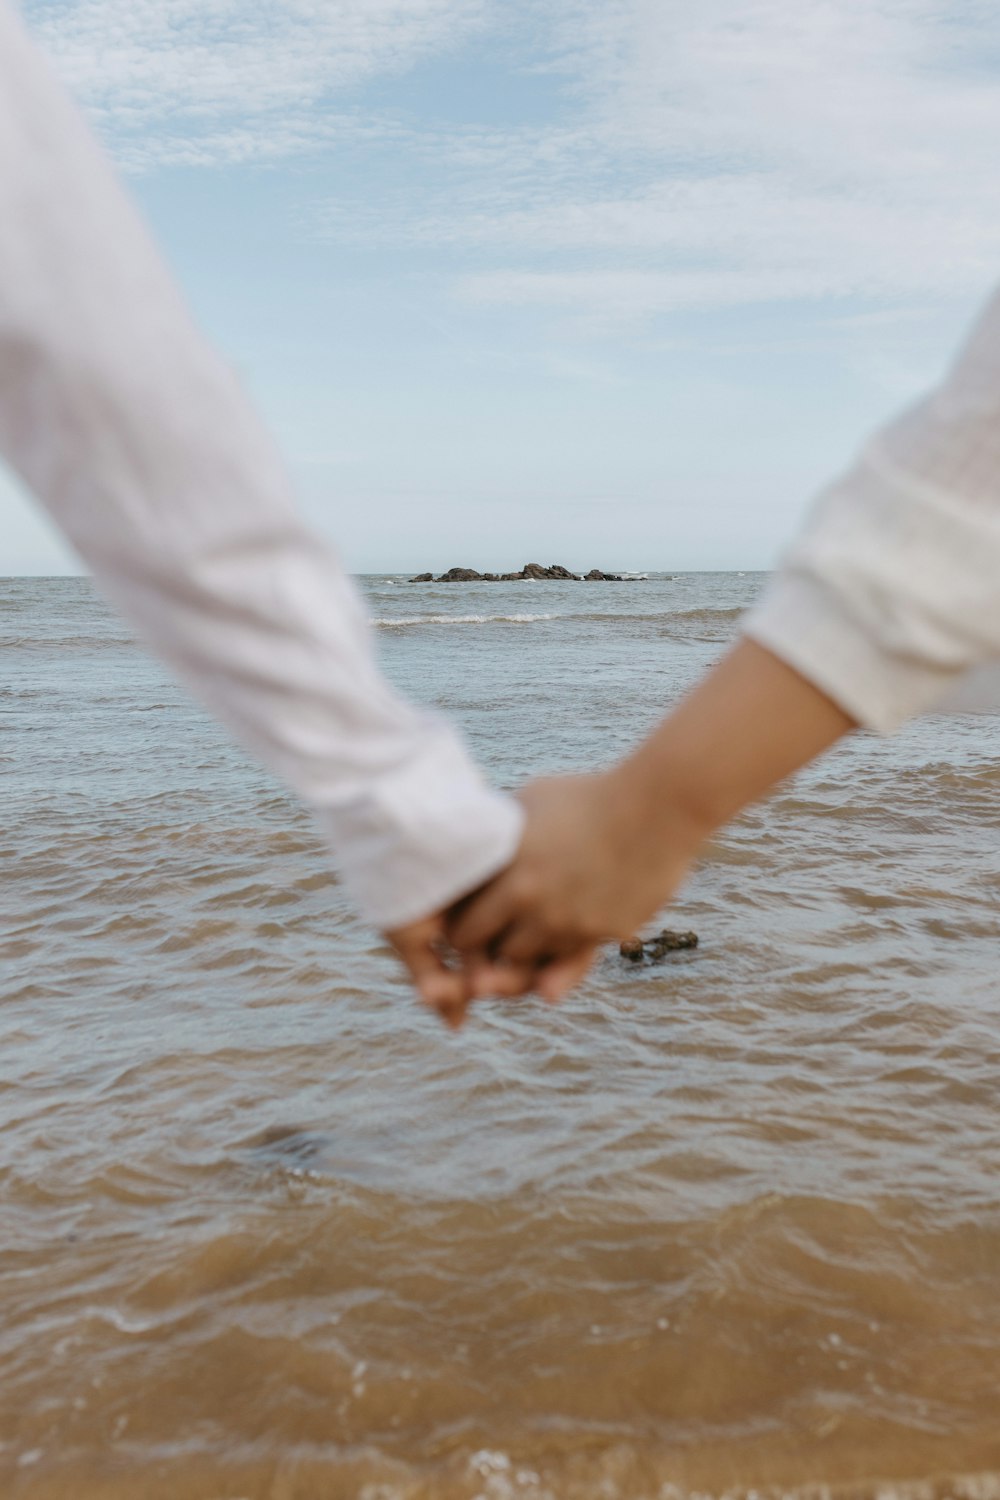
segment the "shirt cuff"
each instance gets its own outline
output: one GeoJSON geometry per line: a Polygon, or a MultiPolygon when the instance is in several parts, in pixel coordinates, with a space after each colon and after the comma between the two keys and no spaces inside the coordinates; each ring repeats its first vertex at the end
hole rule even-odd
{"type": "Polygon", "coordinates": [[[891,733],[910,717],[932,707],[963,674],[961,669],[939,666],[886,647],[867,633],[832,589],[810,574],[788,570],[777,575],[742,623],[743,633],[763,646],[811,682],[863,726],[883,734],[891,733]]]}
{"type": "Polygon", "coordinates": [[[343,879],[365,917],[381,930],[391,930],[446,908],[505,868],[519,848],[525,817],[518,801],[489,787],[473,763],[460,739],[445,726],[437,729],[406,764],[380,776],[364,795],[348,806],[315,809],[323,833],[332,848],[343,879]]]}

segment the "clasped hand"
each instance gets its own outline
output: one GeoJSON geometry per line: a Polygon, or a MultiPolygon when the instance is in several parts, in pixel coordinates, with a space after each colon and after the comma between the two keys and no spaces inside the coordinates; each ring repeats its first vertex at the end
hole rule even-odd
{"type": "Polygon", "coordinates": [[[618,771],[550,778],[529,783],[519,795],[526,814],[524,834],[514,859],[500,874],[450,908],[388,934],[422,997],[453,1029],[461,1026],[473,1001],[487,998],[515,998],[534,992],[550,1003],[559,1002],[588,972],[602,943],[631,937],[674,893],[695,856],[700,835],[680,817],[652,819],[649,808],[618,771]]]}
{"type": "Polygon", "coordinates": [[[631,937],[674,895],[706,839],[736,813],[857,726],[849,714],[806,678],[752,640],[743,639],[723,658],[635,752],[607,772],[531,782],[520,795],[527,817],[520,847],[508,868],[452,908],[390,935],[424,1000],[454,1026],[461,1025],[471,1001],[489,996],[514,997],[533,991],[555,1003],[587,972],[601,943],[631,937]]]}

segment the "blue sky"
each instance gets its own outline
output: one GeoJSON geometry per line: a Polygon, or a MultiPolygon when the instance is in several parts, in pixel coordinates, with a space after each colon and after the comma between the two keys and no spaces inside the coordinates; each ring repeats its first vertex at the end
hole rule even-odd
{"type": "MultiPolygon", "coordinates": [[[[305,508],[357,571],[561,561],[576,567],[766,567],[819,486],[843,466],[870,427],[934,380],[1000,270],[1000,11],[991,3],[911,0],[637,0],[273,0],[26,0],[27,17],[128,178],[207,330],[241,371],[284,448],[305,508]]],[[[75,571],[73,561],[12,482],[0,476],[0,571],[75,571]]]]}

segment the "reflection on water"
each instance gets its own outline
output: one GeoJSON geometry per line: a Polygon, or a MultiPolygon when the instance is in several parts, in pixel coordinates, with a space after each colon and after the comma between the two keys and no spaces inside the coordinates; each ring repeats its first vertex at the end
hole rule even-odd
{"type": "MultiPolygon", "coordinates": [[[[442,1032],[411,1000],[383,943],[354,919],[304,816],[163,678],[79,580],[0,584],[3,966],[0,993],[0,1495],[56,1500],[529,1497],[678,1500],[693,1491],[1000,1498],[1000,1057],[997,719],[926,719],[887,745],[862,735],[721,837],[669,921],[700,933],[700,947],[644,969],[607,954],[581,993],[557,1013],[530,1003],[485,1009],[458,1039],[442,1032]]],[[[758,579],[693,574],[626,585],[415,586],[369,581],[388,669],[400,683],[458,714],[498,780],[613,757],[722,649],[758,579]]]]}

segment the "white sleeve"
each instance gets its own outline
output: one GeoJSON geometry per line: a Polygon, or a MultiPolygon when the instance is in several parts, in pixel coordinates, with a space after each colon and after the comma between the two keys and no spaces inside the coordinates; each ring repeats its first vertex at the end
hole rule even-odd
{"type": "Polygon", "coordinates": [[[866,445],[852,469],[822,495],[763,596],[744,622],[745,632],[806,676],[864,725],[886,733],[913,715],[951,700],[958,706],[975,706],[973,693],[962,704],[962,682],[970,672],[994,664],[978,681],[1000,682],[1000,373],[1000,293],[988,305],[945,380],[929,396],[875,435],[866,445]]]}
{"type": "Polygon", "coordinates": [[[281,462],[231,371],[201,336],[140,221],[74,106],[56,82],[6,0],[0,0],[0,447],[87,562],[100,586],[148,644],[230,730],[315,810],[350,890],[369,920],[388,928],[443,907],[506,865],[517,847],[523,818],[515,802],[488,788],[450,726],[397,697],[378,670],[363,605],[333,554],[302,525],[281,462]]]}

